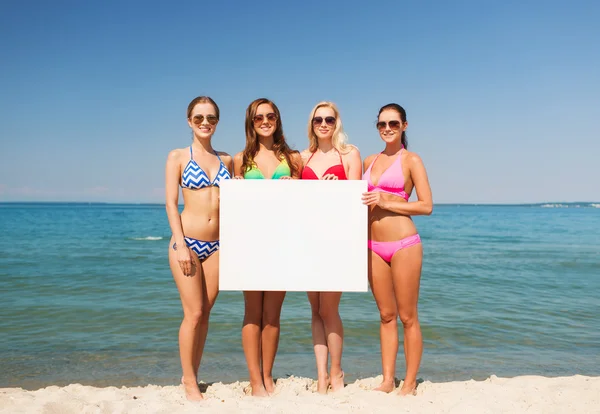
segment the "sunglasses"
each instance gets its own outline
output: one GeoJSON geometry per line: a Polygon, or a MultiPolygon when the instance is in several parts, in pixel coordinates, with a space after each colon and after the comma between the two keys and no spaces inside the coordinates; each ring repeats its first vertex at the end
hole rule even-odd
{"type": "MultiPolygon", "coordinates": [[[[193,117],[193,123],[197,125],[198,125],[202,124],[206,116],[202,115],[197,115],[193,117]]],[[[218,121],[218,118],[214,115],[207,115],[206,118],[207,122],[211,125],[216,125],[218,121]]]]}
{"type": "Polygon", "coordinates": [[[396,130],[400,129],[401,123],[401,121],[393,120],[388,122],[383,121],[377,122],[376,126],[379,130],[387,128],[388,123],[391,130],[396,130]]]}
{"type": "Polygon", "coordinates": [[[311,120],[314,126],[318,126],[322,124],[323,120],[324,120],[327,125],[330,126],[334,126],[336,122],[336,118],[331,116],[329,116],[324,118],[322,117],[315,117],[311,120]]]}
{"type": "MultiPolygon", "coordinates": [[[[253,120],[255,124],[263,123],[265,116],[261,114],[260,114],[253,116],[253,120]]],[[[266,114],[266,119],[271,123],[275,122],[277,119],[277,115],[274,113],[270,113],[266,114]]]]}

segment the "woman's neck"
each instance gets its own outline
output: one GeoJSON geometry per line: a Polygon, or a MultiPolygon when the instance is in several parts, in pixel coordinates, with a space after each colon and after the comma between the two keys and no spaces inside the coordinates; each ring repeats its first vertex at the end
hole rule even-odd
{"type": "Polygon", "coordinates": [[[194,136],[194,139],[192,144],[193,150],[197,152],[201,152],[214,153],[214,149],[212,147],[211,140],[210,136],[209,138],[201,138],[197,136],[194,136]]]}
{"type": "Polygon", "coordinates": [[[324,153],[327,153],[334,149],[332,142],[333,141],[329,138],[326,139],[318,138],[317,145],[318,150],[319,150],[324,153]]]}
{"type": "Polygon", "coordinates": [[[387,155],[390,156],[396,155],[402,148],[402,144],[400,141],[396,141],[398,142],[387,143],[385,148],[383,152],[387,155]]]}
{"type": "Polygon", "coordinates": [[[273,147],[274,141],[273,136],[266,137],[260,136],[259,137],[259,151],[264,150],[271,151],[273,147]]]}

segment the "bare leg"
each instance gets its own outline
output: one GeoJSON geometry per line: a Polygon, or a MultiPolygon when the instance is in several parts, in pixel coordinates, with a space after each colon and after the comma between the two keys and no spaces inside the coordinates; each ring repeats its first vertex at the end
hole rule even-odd
{"type": "Polygon", "coordinates": [[[199,339],[195,353],[194,366],[196,376],[198,379],[198,372],[201,361],[209,327],[209,323],[210,313],[219,293],[218,287],[219,277],[219,251],[216,251],[202,263],[204,277],[203,284],[203,308],[202,317],[199,330],[199,339]]]}
{"type": "Polygon", "coordinates": [[[250,384],[253,396],[268,396],[263,381],[261,367],[261,335],[263,307],[263,292],[257,291],[244,291],[245,311],[242,333],[242,343],[250,377],[250,384]]]}
{"type": "Polygon", "coordinates": [[[320,292],[320,304],[319,313],[323,321],[327,340],[327,346],[331,359],[331,381],[332,391],[337,391],[344,388],[344,376],[341,365],[343,345],[343,325],[339,313],[339,305],[342,294],[341,292],[320,292]]]}
{"type": "Polygon", "coordinates": [[[369,250],[369,280],[372,292],[378,307],[380,314],[380,341],[382,361],[383,381],[375,390],[389,393],[395,388],[395,371],[396,359],[398,351],[398,339],[397,308],[392,279],[391,268],[383,259],[375,253],[369,250]]]}
{"type": "Polygon", "coordinates": [[[395,294],[398,305],[398,312],[404,328],[404,347],[406,363],[406,373],[404,381],[399,393],[403,395],[415,393],[417,376],[421,360],[423,349],[422,333],[418,319],[418,303],[423,252],[421,243],[396,252],[392,260],[392,269],[394,281],[395,294]]]}
{"type": "Polygon", "coordinates": [[[262,348],[262,367],[264,386],[268,393],[274,393],[275,387],[272,375],[272,370],[278,347],[280,331],[280,316],[283,302],[285,298],[286,292],[279,292],[270,291],[264,292],[263,301],[262,328],[261,342],[262,348]]]}
{"type": "Polygon", "coordinates": [[[320,292],[307,292],[308,297],[311,307],[312,316],[311,325],[314,352],[315,354],[318,379],[317,386],[317,393],[326,394],[329,384],[328,369],[328,350],[324,324],[319,312],[320,306],[320,292]]]}
{"type": "Polygon", "coordinates": [[[196,261],[192,263],[194,275],[189,277],[184,275],[177,260],[176,253],[171,249],[169,249],[169,261],[171,270],[181,298],[184,317],[179,329],[179,340],[180,356],[183,374],[182,380],[185,390],[187,399],[192,400],[202,400],[203,397],[198,387],[194,364],[195,350],[197,346],[199,338],[199,325],[203,317],[202,306],[203,304],[202,285],[203,274],[201,266],[198,266],[196,261]]]}

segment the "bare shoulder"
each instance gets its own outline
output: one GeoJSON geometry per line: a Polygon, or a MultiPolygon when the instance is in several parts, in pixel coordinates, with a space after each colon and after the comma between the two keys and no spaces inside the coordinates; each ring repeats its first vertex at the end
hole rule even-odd
{"type": "Polygon", "coordinates": [[[300,152],[299,151],[295,151],[290,154],[290,158],[295,162],[301,162],[302,160],[302,156],[300,152]]]}
{"type": "Polygon", "coordinates": [[[233,159],[233,157],[229,154],[225,152],[221,151],[217,151],[217,155],[224,160],[228,160],[229,161],[233,159]]]}
{"type": "Polygon", "coordinates": [[[359,149],[355,145],[349,144],[346,148],[346,152],[342,155],[354,160],[356,158],[361,159],[361,157],[359,149]]]}
{"type": "Polygon", "coordinates": [[[300,153],[301,159],[302,157],[303,162],[307,162],[306,161],[312,154],[307,148],[300,153]]]}
{"type": "Polygon", "coordinates": [[[410,151],[406,151],[404,160],[405,159],[409,164],[409,165],[414,166],[423,165],[423,162],[421,158],[417,153],[410,151]]]}
{"type": "Polygon", "coordinates": [[[235,163],[241,163],[243,159],[243,151],[239,151],[241,152],[236,153],[234,157],[233,158],[235,163]]]}
{"type": "Polygon", "coordinates": [[[371,154],[365,158],[363,163],[364,163],[365,169],[365,171],[368,167],[373,161],[377,155],[378,154],[371,154]]]}
{"type": "Polygon", "coordinates": [[[183,154],[186,149],[184,148],[178,148],[170,151],[168,155],[167,160],[169,162],[177,162],[181,160],[183,156],[183,154]]]}

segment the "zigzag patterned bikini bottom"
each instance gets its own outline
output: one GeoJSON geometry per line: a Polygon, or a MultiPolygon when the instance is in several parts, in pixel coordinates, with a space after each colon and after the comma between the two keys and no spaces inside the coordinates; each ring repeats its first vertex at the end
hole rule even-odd
{"type": "MultiPolygon", "coordinates": [[[[208,257],[219,249],[219,240],[211,241],[204,241],[184,236],[184,239],[187,245],[192,251],[196,253],[200,261],[201,262],[207,259],[208,257]]],[[[175,243],[174,246],[175,250],[175,243]]]]}

